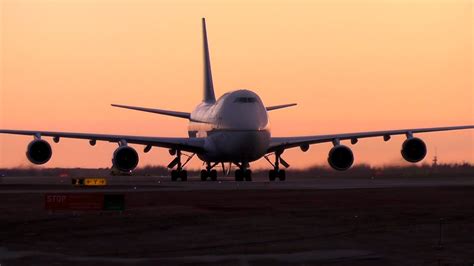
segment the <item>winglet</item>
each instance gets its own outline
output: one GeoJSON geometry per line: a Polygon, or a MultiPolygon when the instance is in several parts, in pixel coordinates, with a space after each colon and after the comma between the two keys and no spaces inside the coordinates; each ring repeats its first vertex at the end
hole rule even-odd
{"type": "Polygon", "coordinates": [[[202,18],[203,39],[204,61],[204,89],[203,100],[204,102],[213,103],[216,101],[215,97],[213,84],[211,67],[209,50],[207,36],[206,25],[205,18],[202,18]]]}

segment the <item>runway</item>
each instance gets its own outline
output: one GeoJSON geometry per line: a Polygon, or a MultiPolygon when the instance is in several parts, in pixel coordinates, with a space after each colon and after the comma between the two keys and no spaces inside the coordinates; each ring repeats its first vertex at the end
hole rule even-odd
{"type": "Polygon", "coordinates": [[[170,182],[166,177],[114,177],[109,180],[109,186],[102,188],[72,187],[69,178],[45,177],[29,177],[23,178],[4,177],[0,186],[0,251],[1,265],[109,265],[345,265],[471,265],[474,261],[474,240],[471,235],[474,230],[474,188],[472,178],[454,178],[418,179],[410,178],[384,179],[318,178],[271,183],[266,181],[236,182],[229,180],[218,182],[201,182],[195,179],[188,182],[170,182]],[[45,209],[45,194],[54,192],[80,194],[124,194],[126,201],[124,211],[53,211],[45,209]]]}

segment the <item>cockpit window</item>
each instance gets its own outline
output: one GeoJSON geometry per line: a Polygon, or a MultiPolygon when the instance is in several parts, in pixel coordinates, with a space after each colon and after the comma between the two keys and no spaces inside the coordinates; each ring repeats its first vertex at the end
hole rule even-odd
{"type": "Polygon", "coordinates": [[[252,103],[257,102],[257,99],[254,97],[237,97],[234,101],[234,102],[239,103],[252,103]]]}

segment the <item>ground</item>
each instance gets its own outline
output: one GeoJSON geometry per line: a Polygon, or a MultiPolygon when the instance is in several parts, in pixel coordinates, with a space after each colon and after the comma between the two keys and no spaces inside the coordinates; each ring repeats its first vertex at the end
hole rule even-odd
{"type": "MultiPolygon", "coordinates": [[[[89,193],[90,190],[62,185],[47,186],[43,185],[30,186],[5,184],[0,185],[0,265],[102,265],[106,264],[153,265],[364,265],[473,265],[474,259],[474,185],[438,185],[403,187],[334,188],[318,189],[313,186],[309,189],[300,189],[299,182],[318,182],[314,181],[286,182],[278,189],[242,183],[222,182],[225,189],[215,189],[215,184],[206,189],[206,184],[189,182],[183,185],[163,182],[148,191],[142,187],[117,186],[115,193],[125,193],[126,211],[92,211],[84,212],[62,211],[51,212],[44,209],[44,191],[72,191],[76,193],[89,193]],[[200,189],[185,189],[197,185],[200,189]]],[[[109,190],[99,190],[93,193],[113,193],[109,190]]]]}

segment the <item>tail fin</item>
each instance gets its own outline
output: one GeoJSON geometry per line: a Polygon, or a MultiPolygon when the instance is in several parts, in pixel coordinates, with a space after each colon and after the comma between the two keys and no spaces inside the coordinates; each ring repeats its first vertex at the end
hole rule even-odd
{"type": "Polygon", "coordinates": [[[210,63],[210,59],[208,43],[207,37],[206,26],[205,18],[202,18],[203,36],[204,61],[204,89],[203,100],[204,102],[213,103],[216,101],[214,91],[213,84],[211,67],[210,63]]]}

